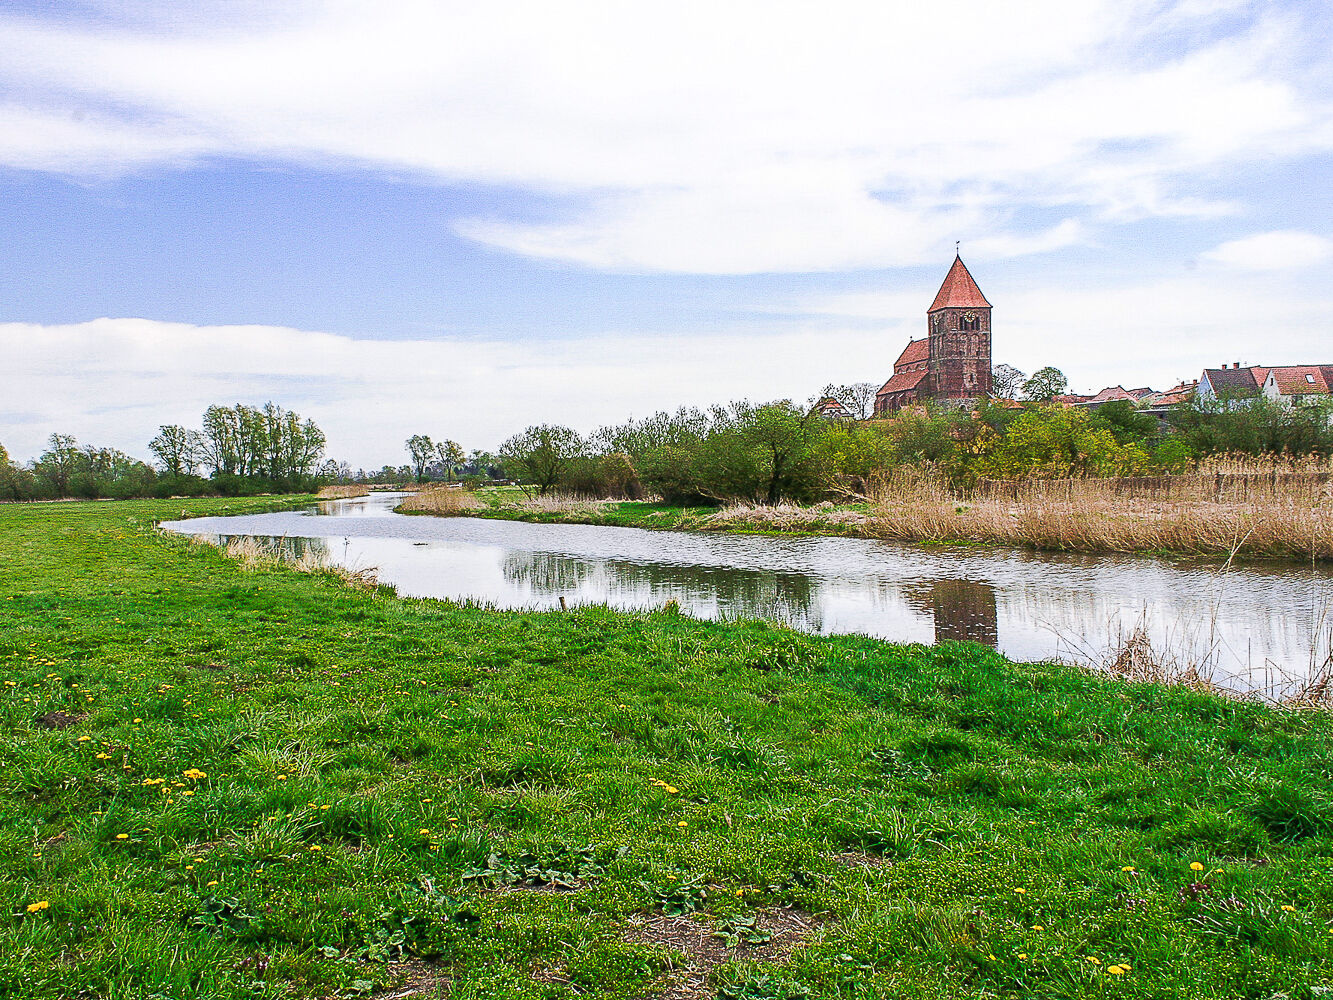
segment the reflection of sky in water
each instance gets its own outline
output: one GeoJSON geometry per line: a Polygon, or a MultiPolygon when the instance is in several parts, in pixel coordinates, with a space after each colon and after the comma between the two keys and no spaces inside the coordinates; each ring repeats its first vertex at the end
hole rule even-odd
{"type": "Polygon", "coordinates": [[[1327,630],[1333,626],[1333,588],[1322,571],[1294,564],[1245,566],[1223,573],[1217,565],[1134,557],[1039,554],[1003,549],[940,549],[846,538],[782,538],[394,515],[391,495],[337,502],[309,511],[193,520],[166,525],[173,530],[214,536],[257,535],[323,549],[334,562],[356,568],[373,567],[403,595],[466,599],[508,607],[553,607],[562,596],[570,603],[606,603],[623,608],[647,608],[675,599],[690,614],[708,618],[765,617],[819,633],[864,633],[907,643],[967,639],[996,646],[1015,660],[1099,658],[1107,645],[1143,623],[1156,648],[1172,648],[1192,661],[1211,663],[1218,679],[1237,675],[1247,685],[1308,670],[1315,649],[1327,652],[1327,630]]]}

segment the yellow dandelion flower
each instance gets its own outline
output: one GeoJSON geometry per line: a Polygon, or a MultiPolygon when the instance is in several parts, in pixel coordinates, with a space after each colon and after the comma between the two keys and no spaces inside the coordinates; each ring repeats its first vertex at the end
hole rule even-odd
{"type": "Polygon", "coordinates": [[[1040,924],[1036,924],[1031,926],[1034,931],[1044,931],[1045,927],[1040,924]]]}
{"type": "Polygon", "coordinates": [[[129,839],[129,834],[125,833],[121,833],[116,835],[116,839],[121,840],[125,840],[129,839]]]}
{"type": "Polygon", "coordinates": [[[418,831],[420,835],[429,835],[431,831],[427,828],[422,828],[418,831]]]}
{"type": "Polygon", "coordinates": [[[185,870],[187,871],[191,871],[195,868],[193,864],[185,866],[185,870]]]}
{"type": "Polygon", "coordinates": [[[1137,870],[1132,866],[1124,866],[1121,870],[1126,873],[1133,873],[1137,870]]]}
{"type": "Polygon", "coordinates": [[[319,845],[310,845],[310,851],[314,852],[318,852],[322,851],[322,847],[319,845]]]}
{"type": "Polygon", "coordinates": [[[1095,956],[1087,956],[1086,959],[1087,962],[1098,965],[1102,964],[1101,960],[1095,956]]]}
{"type": "Polygon", "coordinates": [[[1109,965],[1106,970],[1109,974],[1118,975],[1123,975],[1127,969],[1119,965],[1109,965]]]}
{"type": "Polygon", "coordinates": [[[211,881],[207,882],[206,886],[209,887],[215,886],[219,883],[216,879],[211,881]]]}
{"type": "Polygon", "coordinates": [[[138,724],[142,723],[143,719],[137,717],[132,720],[133,724],[138,724]]]}
{"type": "Polygon", "coordinates": [[[1295,912],[1296,908],[1291,905],[1283,905],[1281,908],[1282,911],[1287,912],[1295,912]]]}
{"type": "Polygon", "coordinates": [[[99,752],[96,756],[96,759],[109,759],[110,755],[103,752],[99,752]]]}
{"type": "Polygon", "coordinates": [[[678,822],[677,826],[680,828],[684,828],[688,826],[688,823],[683,820],[678,822]]]}
{"type": "Polygon", "coordinates": [[[48,908],[49,906],[49,901],[45,900],[41,900],[27,905],[26,909],[28,913],[35,913],[48,908]]]}
{"type": "Polygon", "coordinates": [[[1024,895],[1026,891],[1024,888],[1014,888],[1014,893],[1018,895],[1024,895]]]}
{"type": "Polygon", "coordinates": [[[1191,863],[1189,867],[1193,871],[1203,871],[1205,866],[1201,863],[1196,861],[1191,863]]]}
{"type": "Polygon", "coordinates": [[[276,776],[277,780],[285,780],[287,779],[287,775],[285,774],[279,774],[276,776]]]}
{"type": "Polygon", "coordinates": [[[183,776],[195,780],[206,778],[208,774],[197,768],[192,767],[182,772],[183,776]]]}
{"type": "Polygon", "coordinates": [[[996,956],[993,955],[995,954],[988,954],[987,958],[991,961],[997,961],[996,956]]]}
{"type": "Polygon", "coordinates": [[[77,738],[77,742],[86,742],[91,741],[92,737],[87,735],[82,735],[77,738]]]}
{"type": "Polygon", "coordinates": [[[1017,957],[1021,961],[1027,961],[1028,957],[1027,953],[1018,953],[1017,957]]]}

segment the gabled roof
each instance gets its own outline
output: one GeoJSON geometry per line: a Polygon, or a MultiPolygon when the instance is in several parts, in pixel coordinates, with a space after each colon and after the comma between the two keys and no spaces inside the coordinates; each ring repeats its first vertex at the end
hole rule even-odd
{"type": "Polygon", "coordinates": [[[1236,393],[1253,393],[1259,391],[1267,377],[1270,369],[1265,367],[1252,366],[1244,368],[1205,369],[1203,373],[1215,393],[1231,392],[1236,393]]]}
{"type": "Polygon", "coordinates": [[[915,389],[923,379],[927,378],[929,373],[925,371],[897,373],[886,382],[877,393],[877,396],[915,389]]]}
{"type": "Polygon", "coordinates": [[[1197,393],[1197,383],[1181,383],[1160,393],[1152,393],[1146,400],[1147,404],[1154,407],[1165,407],[1187,402],[1195,397],[1197,393]]]}
{"type": "Polygon", "coordinates": [[[1281,395],[1306,395],[1310,394],[1327,395],[1333,392],[1333,365],[1321,365],[1319,366],[1281,366],[1272,368],[1271,373],[1281,395]]]}
{"type": "Polygon", "coordinates": [[[922,338],[917,340],[911,340],[894,364],[895,371],[902,366],[915,363],[929,361],[929,338],[922,338]]]}
{"type": "Polygon", "coordinates": [[[927,314],[946,308],[990,308],[991,304],[985,298],[959,256],[955,259],[927,314]]]}
{"type": "Polygon", "coordinates": [[[1113,387],[1108,387],[1103,389],[1088,399],[1087,402],[1106,402],[1118,400],[1126,400],[1137,401],[1139,397],[1132,394],[1126,390],[1121,386],[1118,385],[1113,387]]]}
{"type": "Polygon", "coordinates": [[[1087,402],[1092,398],[1086,395],[1072,394],[1060,394],[1052,397],[1050,402],[1054,404],[1074,405],[1081,403],[1087,402]]]}

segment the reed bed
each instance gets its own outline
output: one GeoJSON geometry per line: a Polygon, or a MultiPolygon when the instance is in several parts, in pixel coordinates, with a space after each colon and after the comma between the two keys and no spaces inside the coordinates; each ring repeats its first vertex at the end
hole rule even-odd
{"type": "Polygon", "coordinates": [[[454,487],[427,487],[405,498],[395,509],[400,512],[430,514],[440,516],[453,516],[481,510],[486,506],[472,494],[460,488],[454,487]]]}
{"type": "Polygon", "coordinates": [[[319,500],[351,499],[368,495],[369,487],[353,484],[351,485],[328,485],[321,488],[316,495],[319,500]]]}
{"type": "Polygon", "coordinates": [[[1152,499],[1125,493],[1117,480],[1089,479],[1016,483],[1006,495],[955,496],[943,481],[923,474],[901,474],[878,483],[866,508],[840,511],[827,504],[810,507],[737,505],[700,518],[698,526],[706,530],[836,531],[843,534],[911,542],[942,541],[1021,545],[1044,550],[1090,552],[1149,552],[1319,560],[1333,559],[1333,484],[1325,483],[1312,492],[1305,483],[1268,485],[1265,492],[1251,490],[1245,500],[1187,490],[1168,499],[1152,499]]]}
{"type": "Polygon", "coordinates": [[[264,540],[250,536],[229,539],[224,548],[226,556],[236,561],[243,569],[252,571],[284,566],[305,574],[331,574],[356,589],[370,590],[378,586],[377,571],[375,567],[354,568],[341,566],[332,562],[327,552],[312,545],[303,546],[297,551],[292,551],[278,539],[264,540]]]}

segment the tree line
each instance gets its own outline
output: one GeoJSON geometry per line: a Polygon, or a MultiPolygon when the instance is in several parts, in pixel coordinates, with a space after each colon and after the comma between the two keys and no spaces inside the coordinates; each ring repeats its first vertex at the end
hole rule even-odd
{"type": "Polygon", "coordinates": [[[71,435],[52,433],[45,451],[34,461],[23,466],[12,461],[0,445],[0,499],[123,498],[132,497],[215,494],[232,495],[310,490],[325,482],[351,480],[347,466],[324,460],[325,434],[314,422],[271,402],[259,408],[242,405],[208,407],[198,429],[163,424],[147,447],[158,462],[157,468],[114,449],[80,445],[71,435]]]}
{"type": "MultiPolygon", "coordinates": [[[[1261,398],[1243,401],[1194,402],[1178,407],[1165,422],[1121,400],[1090,410],[1040,401],[986,401],[970,412],[922,405],[866,420],[850,405],[851,419],[829,419],[813,406],[785,400],[682,409],[600,428],[586,437],[563,425],[537,424],[503,442],[500,455],[508,473],[542,494],[557,490],[593,496],[635,498],[653,493],[674,504],[806,502],[865,494],[869,486],[906,466],[929,471],[961,490],[987,479],[1131,476],[1184,472],[1209,455],[1333,456],[1333,409],[1329,405],[1292,407],[1261,398]]],[[[1034,392],[1058,396],[1064,378],[1054,369],[1043,372],[1034,392]]],[[[854,391],[841,394],[855,402],[854,391]]]]}

